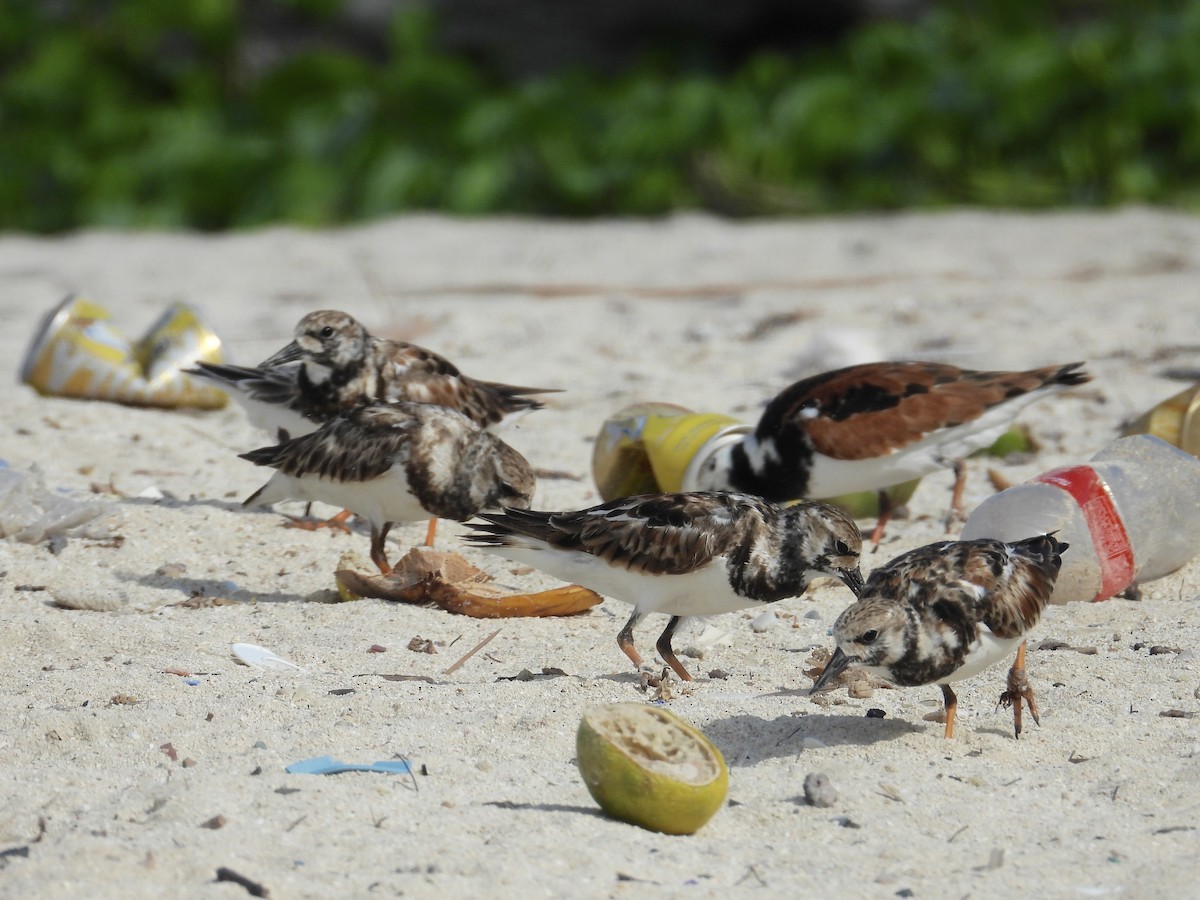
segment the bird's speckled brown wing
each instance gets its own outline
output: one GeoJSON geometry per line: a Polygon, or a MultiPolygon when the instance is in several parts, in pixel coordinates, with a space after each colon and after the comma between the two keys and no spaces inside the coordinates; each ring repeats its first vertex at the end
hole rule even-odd
{"type": "Polygon", "coordinates": [[[863,592],[864,597],[879,596],[903,601],[952,625],[959,621],[983,621],[997,637],[1010,638],[1022,635],[1037,622],[1049,599],[1061,562],[1061,554],[1068,546],[1049,536],[1041,536],[1008,545],[998,540],[951,541],[934,544],[906,553],[871,573],[863,592]],[[972,612],[969,616],[962,616],[963,607],[972,612]]]}
{"type": "Polygon", "coordinates": [[[765,503],[756,497],[730,493],[644,495],[618,500],[583,510],[557,513],[510,509],[502,514],[481,514],[488,524],[475,525],[474,541],[486,545],[504,545],[506,534],[528,536],[562,549],[581,550],[615,565],[650,574],[682,574],[698,569],[717,556],[729,554],[749,540],[755,529],[763,528],[765,503]]]}
{"type": "MultiPolygon", "coordinates": [[[[1050,535],[1042,535],[1008,545],[1003,554],[1004,560],[1011,568],[1010,575],[992,586],[990,607],[981,618],[994,633],[1003,638],[1016,637],[1028,631],[1038,620],[1049,600],[1062,562],[1061,555],[1069,546],[1050,535]]],[[[986,564],[989,574],[995,571],[996,560],[992,559],[986,564]]]]}
{"type": "Polygon", "coordinates": [[[255,464],[271,467],[293,477],[314,476],[344,483],[368,481],[386,472],[395,465],[420,423],[401,403],[390,406],[359,407],[330,421],[314,433],[240,455],[255,464]]]}

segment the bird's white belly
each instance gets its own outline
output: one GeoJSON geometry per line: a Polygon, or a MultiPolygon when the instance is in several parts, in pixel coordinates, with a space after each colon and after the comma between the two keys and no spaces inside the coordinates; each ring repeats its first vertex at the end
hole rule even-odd
{"type": "Polygon", "coordinates": [[[1010,404],[990,410],[979,418],[955,427],[934,432],[923,439],[885,456],[856,460],[839,460],[818,453],[814,454],[808,490],[809,497],[826,498],[852,492],[879,489],[921,477],[947,467],[980,449],[989,446],[1007,430],[1016,411],[1010,404]]]}
{"type": "Polygon", "coordinates": [[[277,472],[260,498],[262,502],[273,503],[285,500],[317,501],[349,510],[378,526],[386,522],[400,523],[421,521],[430,517],[409,490],[403,467],[395,466],[382,475],[364,482],[342,482],[324,478],[308,477],[300,479],[277,472]]]}
{"type": "Polygon", "coordinates": [[[965,680],[1004,660],[1016,651],[1024,636],[1012,638],[1000,638],[994,635],[986,625],[980,625],[980,635],[978,640],[971,645],[961,667],[954,672],[935,683],[942,684],[965,680]]]}
{"type": "Polygon", "coordinates": [[[724,558],[690,573],[674,575],[658,575],[640,574],[585,553],[528,547],[484,547],[491,553],[528,564],[563,581],[580,584],[601,594],[633,605],[642,613],[658,612],[671,615],[688,616],[714,615],[755,606],[760,602],[736,594],[728,581],[724,558]]]}
{"type": "Polygon", "coordinates": [[[860,491],[875,490],[918,478],[945,467],[929,452],[922,449],[894,453],[888,456],[861,460],[837,460],[818,453],[814,454],[807,493],[810,498],[822,499],[860,491]]]}

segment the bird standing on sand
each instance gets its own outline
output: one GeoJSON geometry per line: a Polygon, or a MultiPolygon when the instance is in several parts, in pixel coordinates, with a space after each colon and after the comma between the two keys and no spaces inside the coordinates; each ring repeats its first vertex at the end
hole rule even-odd
{"type": "Polygon", "coordinates": [[[549,512],[509,509],[499,514],[484,513],[468,539],[474,545],[633,605],[634,611],[618,636],[618,646],[640,670],[643,662],[633,643],[633,628],[646,613],[659,612],[672,616],[656,645],[661,658],[684,680],[693,680],[672,650],[671,639],[682,617],[718,614],[803,595],[813,577],[827,575],[840,579],[856,594],[863,584],[859,564],[862,538],[852,519],[834,507],[812,502],[784,508],[758,497],[728,492],[635,495],[577,511],[549,512]]]}
{"type": "MultiPolygon", "coordinates": [[[[1025,406],[1058,390],[1090,381],[1080,362],[1019,372],[985,372],[926,362],[879,362],[844,368],[798,381],[770,401],[751,434],[718,450],[699,470],[697,486],[703,489],[745,491],[779,502],[802,498],[826,498],[857,491],[882,489],[947,467],[956,473],[949,523],[960,516],[965,476],[962,460],[976,450],[992,445],[1025,406]]],[[[881,492],[881,516],[871,540],[877,546],[889,513],[885,494],[881,492]]]]}
{"type": "MultiPolygon", "coordinates": [[[[363,404],[406,402],[430,403],[454,409],[485,429],[501,425],[544,405],[526,395],[552,391],[481,381],[463,374],[452,362],[431,351],[413,344],[374,337],[351,315],[337,310],[322,310],[305,315],[295,327],[294,340],[255,368],[201,362],[188,373],[212,380],[246,409],[250,421],[281,441],[311,433],[336,416],[363,404]]],[[[427,543],[432,543],[435,522],[431,520],[427,543]]],[[[325,524],[341,525],[344,513],[325,524]]],[[[297,527],[315,527],[307,523],[293,522],[297,527]]]]}
{"type": "Polygon", "coordinates": [[[384,551],[384,541],[393,523],[416,521],[432,516],[464,521],[486,508],[528,507],[536,483],[530,464],[516,450],[456,411],[423,402],[357,407],[334,418],[315,432],[244,454],[242,458],[277,470],[264,486],[244,501],[244,505],[276,503],[285,500],[315,500],[346,508],[368,520],[371,528],[371,558],[385,575],[392,572],[384,551]]]}
{"type": "Polygon", "coordinates": [[[811,690],[816,694],[851,664],[900,686],[940,685],[946,708],[945,738],[953,738],[957,699],[949,684],[971,677],[1005,658],[1018,644],[1022,645],[1000,702],[1013,706],[1015,734],[1020,737],[1022,700],[1038,722],[1037,706],[1024,672],[1024,637],[1039,619],[1053,589],[1067,545],[1047,534],[1011,543],[990,539],[939,542],[913,550],[872,571],[858,600],[841,614],[832,627],[837,649],[811,690]]]}

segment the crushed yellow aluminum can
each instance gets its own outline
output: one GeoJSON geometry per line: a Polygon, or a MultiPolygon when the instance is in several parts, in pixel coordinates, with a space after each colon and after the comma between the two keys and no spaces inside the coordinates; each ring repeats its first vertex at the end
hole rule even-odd
{"type": "Polygon", "coordinates": [[[83,297],[71,295],[43,317],[23,361],[19,378],[43,395],[87,399],[99,399],[140,406],[218,408],[228,401],[223,392],[195,382],[178,370],[199,360],[221,362],[220,339],[189,309],[180,305],[168,310],[137,345],[133,345],[111,324],[107,309],[83,297]]]}
{"type": "Polygon", "coordinates": [[[1200,456],[1200,384],[1196,384],[1159,403],[1126,427],[1122,434],[1127,435],[1144,433],[1154,435],[1179,448],[1196,456],[1200,456]]]}
{"type": "Polygon", "coordinates": [[[680,406],[664,403],[638,403],[623,409],[605,421],[595,442],[592,461],[593,474],[602,499],[609,500],[637,494],[683,490],[688,467],[713,437],[732,427],[744,432],[748,428],[730,417],[717,414],[698,414],[680,406]]]}

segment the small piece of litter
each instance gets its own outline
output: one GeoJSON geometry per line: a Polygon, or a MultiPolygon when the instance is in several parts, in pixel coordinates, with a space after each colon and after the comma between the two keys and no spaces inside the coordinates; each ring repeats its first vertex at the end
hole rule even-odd
{"type": "Polygon", "coordinates": [[[119,507],[109,501],[79,500],[46,486],[42,473],[35,465],[26,472],[0,466],[0,538],[10,538],[27,543],[35,544],[58,535],[105,539],[113,537],[112,527],[120,521],[119,507]]]}
{"type": "Polygon", "coordinates": [[[269,897],[267,889],[262,885],[226,867],[219,867],[216,872],[216,881],[234,883],[245,889],[252,897],[269,897]]]}
{"type": "Polygon", "coordinates": [[[245,643],[236,643],[231,646],[231,651],[234,657],[250,667],[273,671],[304,671],[301,667],[294,663],[278,656],[273,652],[261,646],[245,643]]]}
{"type": "Polygon", "coordinates": [[[285,771],[290,774],[314,774],[321,775],[355,771],[372,772],[387,774],[407,774],[412,771],[408,762],[404,760],[387,760],[366,764],[347,763],[337,760],[332,756],[320,756],[292,763],[286,767],[285,771]]]}

